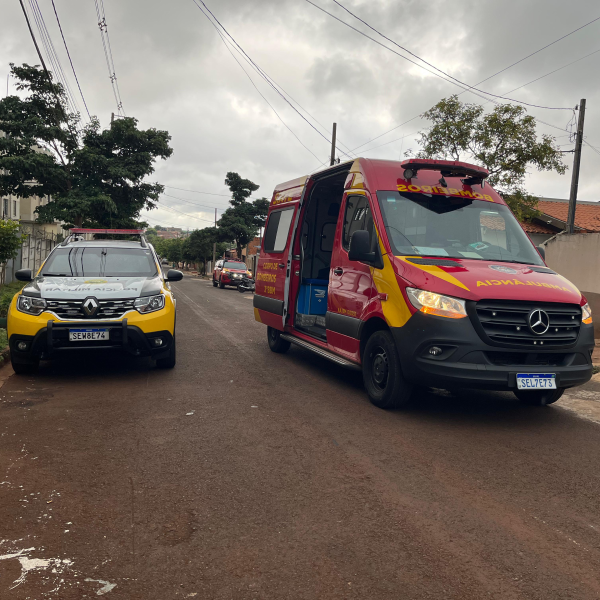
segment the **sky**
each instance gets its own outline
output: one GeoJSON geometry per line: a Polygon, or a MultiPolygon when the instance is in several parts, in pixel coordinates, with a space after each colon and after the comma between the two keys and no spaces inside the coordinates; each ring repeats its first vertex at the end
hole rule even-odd
{"type": "MultiPolygon", "coordinates": [[[[275,92],[238,53],[226,45],[199,6],[201,0],[104,0],[106,24],[124,114],[138,119],[140,127],[167,130],[172,137],[173,157],[157,163],[152,180],[167,186],[159,208],[143,215],[151,225],[175,226],[190,230],[210,226],[229,204],[225,174],[232,170],[261,186],[253,197],[271,197],[274,185],[312,172],[329,160],[332,122],[337,122],[339,159],[358,156],[396,160],[419,151],[418,136],[429,124],[418,116],[443,98],[464,90],[422,68],[431,68],[378,35],[331,0],[204,0],[205,4],[246,54],[284,93],[275,92]],[[320,7],[414,61],[417,65],[396,55],[316,8],[320,7]]],[[[598,150],[584,144],[579,189],[579,200],[600,201],[600,192],[594,177],[600,168],[600,19],[568,35],[600,16],[597,0],[502,0],[338,0],[341,4],[393,41],[457,79],[472,86],[566,35],[559,41],[481,84],[478,88],[499,96],[527,83],[507,97],[535,105],[566,110],[527,107],[528,112],[546,124],[538,122],[538,133],[554,135],[564,151],[574,148],[569,133],[573,123],[573,108],[586,97],[585,140],[598,150]]],[[[108,127],[112,112],[118,113],[93,0],[53,0],[88,109],[108,127]]],[[[12,81],[7,79],[10,63],[40,64],[19,2],[2,2],[0,46],[0,91],[15,93],[12,81]]],[[[37,2],[76,101],[87,118],[58,28],[51,0],[23,0],[30,17],[37,2]]],[[[569,198],[571,168],[565,175],[532,171],[525,182],[528,192],[545,197],[569,198]]],[[[467,90],[460,97],[463,101],[480,103],[491,111],[495,105],[467,90]]],[[[565,153],[565,162],[571,167],[574,154],[565,153]]]]}

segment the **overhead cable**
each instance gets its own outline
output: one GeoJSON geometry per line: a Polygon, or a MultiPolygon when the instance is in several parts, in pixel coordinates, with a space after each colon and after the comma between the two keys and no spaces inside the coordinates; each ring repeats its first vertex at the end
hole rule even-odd
{"type": "Polygon", "coordinates": [[[64,45],[75,79],[82,99],[84,105],[89,118],[91,121],[91,115],[88,108],[81,86],[78,79],[72,59],[69,51],[63,31],[57,11],[54,0],[51,0],[54,11],[58,25],[64,45]]]}
{"type": "Polygon", "coordinates": [[[104,8],[103,0],[94,0],[103,47],[109,75],[114,96],[117,106],[118,114],[124,116],[125,114],[118,84],[110,42],[104,8]]]}

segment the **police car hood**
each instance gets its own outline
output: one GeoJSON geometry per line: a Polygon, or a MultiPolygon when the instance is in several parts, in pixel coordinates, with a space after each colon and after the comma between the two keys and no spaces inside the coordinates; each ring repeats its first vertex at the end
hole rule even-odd
{"type": "Polygon", "coordinates": [[[36,277],[33,282],[27,285],[23,291],[24,295],[57,300],[83,300],[90,296],[99,299],[130,299],[158,294],[161,289],[161,278],[155,277],[36,277]]]}

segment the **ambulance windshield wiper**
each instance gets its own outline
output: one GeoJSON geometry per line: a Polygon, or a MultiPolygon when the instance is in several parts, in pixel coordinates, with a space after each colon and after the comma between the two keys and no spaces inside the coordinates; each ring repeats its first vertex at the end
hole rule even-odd
{"type": "MultiPolygon", "coordinates": [[[[533,265],[533,263],[531,262],[520,261],[516,260],[506,259],[492,259],[486,258],[482,260],[486,260],[492,262],[505,262],[518,264],[533,265]]],[[[535,265],[533,266],[537,266],[539,265],[535,265]]]]}

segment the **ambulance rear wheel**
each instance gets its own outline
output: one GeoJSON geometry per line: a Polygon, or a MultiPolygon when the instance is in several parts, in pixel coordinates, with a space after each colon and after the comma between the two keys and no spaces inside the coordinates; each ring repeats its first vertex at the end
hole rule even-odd
{"type": "Polygon", "coordinates": [[[545,406],[553,403],[560,399],[564,392],[564,388],[560,388],[556,389],[528,391],[522,390],[515,390],[514,394],[522,403],[533,406],[545,406]]]}
{"type": "Polygon", "coordinates": [[[399,356],[392,335],[387,331],[377,331],[368,339],[363,356],[363,381],[371,402],[376,406],[383,409],[393,409],[405,407],[410,403],[413,390],[413,386],[406,382],[403,376],[399,356]]]}
{"type": "Polygon", "coordinates": [[[288,341],[281,338],[281,332],[278,330],[271,327],[267,327],[267,332],[269,348],[276,353],[285,353],[289,350],[291,343],[288,341]]]}

